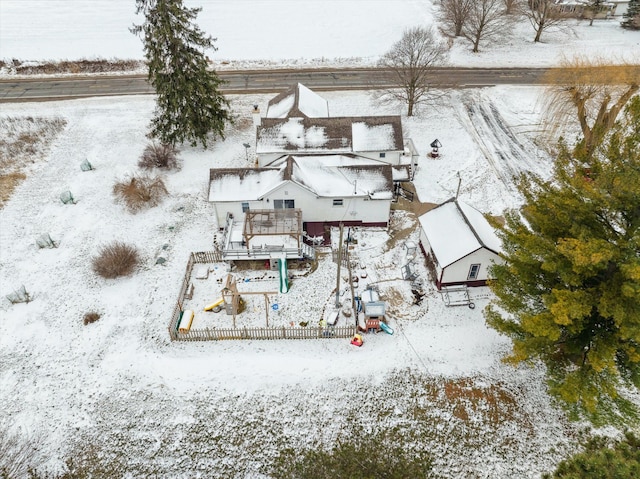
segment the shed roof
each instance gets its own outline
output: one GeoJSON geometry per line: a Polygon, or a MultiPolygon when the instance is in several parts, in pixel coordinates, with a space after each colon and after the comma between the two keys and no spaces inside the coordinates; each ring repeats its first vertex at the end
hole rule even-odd
{"type": "Polygon", "coordinates": [[[419,221],[439,264],[443,268],[480,249],[485,248],[497,254],[502,253],[502,244],[494,229],[488,222],[481,212],[470,206],[453,198],[420,216],[419,221]]]}

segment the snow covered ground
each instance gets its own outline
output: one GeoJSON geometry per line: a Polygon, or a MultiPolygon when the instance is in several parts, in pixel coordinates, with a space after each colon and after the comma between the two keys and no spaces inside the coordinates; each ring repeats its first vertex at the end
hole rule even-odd
{"type": "MultiPolygon", "coordinates": [[[[514,370],[498,362],[509,343],[485,327],[481,311],[489,296],[483,287],[472,293],[478,309],[446,308],[433,286],[418,307],[399,269],[406,260],[400,243],[388,249],[386,231],[356,232],[358,255],[372,277],[383,280],[381,292],[392,303],[394,335],[366,336],[364,348],[356,349],[347,340],[195,343],[170,344],[166,328],[190,251],[212,250],[212,236],[217,226],[206,198],[208,168],[246,164],[243,143],[254,139],[249,114],[254,102],[264,108],[269,95],[231,97],[240,121],[210,152],[186,147],[181,153],[185,167],[165,177],[171,196],[158,207],[133,216],[111,198],[113,181],[135,171],[153,106],[151,96],[3,105],[3,115],[14,118],[29,116],[66,119],[67,125],[43,158],[29,168],[27,178],[0,214],[2,224],[0,273],[2,297],[22,284],[34,296],[31,304],[1,305],[0,370],[0,400],[11,406],[11,423],[33,432],[46,431],[45,455],[52,465],[66,455],[73,436],[98,444],[116,458],[121,447],[129,451],[132,470],[174,476],[195,474],[200,464],[222,475],[252,476],[283,445],[298,447],[335,438],[344,422],[354,417],[376,428],[405,422],[419,408],[420,386],[435,392],[422,398],[430,405],[429,418],[451,433],[452,442],[437,455],[438,470],[445,475],[456,471],[464,477],[532,477],[550,467],[567,451],[571,429],[545,394],[540,370],[514,370]],[[91,272],[89,262],[99,246],[116,238],[139,246],[144,259],[141,271],[126,279],[101,280],[91,272]],[[464,391],[482,390],[487,397],[503,398],[495,406],[487,398],[475,406],[470,398],[441,398],[443,382],[451,382],[464,391]],[[225,438],[236,446],[203,444],[195,424],[225,438]],[[198,456],[210,450],[215,455],[200,462],[171,462],[182,449],[198,456]],[[48,232],[60,247],[38,250],[34,239],[48,232]],[[83,327],[82,316],[90,310],[101,313],[100,321],[83,327]],[[63,205],[58,195],[70,190],[78,204],[63,205]],[[377,417],[380,401],[395,412],[388,417],[377,417]],[[453,414],[455,407],[466,407],[471,418],[466,420],[453,414]],[[87,158],[96,170],[82,173],[79,164],[87,158]],[[160,250],[169,258],[165,265],[154,264],[160,250]],[[414,378],[409,384],[395,384],[408,375],[414,378]],[[358,387],[352,391],[345,386],[354,380],[358,387]],[[492,406],[496,417],[484,416],[492,406]],[[248,455],[259,444],[260,454],[248,455]],[[490,443],[481,438],[487,434],[494,438],[490,443]],[[480,431],[471,427],[478,420],[480,431]]],[[[450,197],[456,187],[458,170],[464,179],[460,197],[484,210],[496,212],[518,200],[487,159],[495,148],[507,151],[511,141],[533,147],[535,89],[502,87],[454,94],[438,113],[409,119],[404,127],[423,153],[434,136],[441,138],[443,155],[436,161],[423,156],[415,184],[423,201],[438,202],[450,197]],[[480,105],[490,96],[515,139],[478,144],[459,105],[480,105]]],[[[318,320],[335,287],[335,265],[325,257],[313,274],[294,281],[291,292],[273,299],[281,305],[276,317],[279,322],[318,320]]],[[[383,113],[366,92],[324,94],[336,114],[383,113]]],[[[399,211],[394,220],[410,239],[417,240],[414,216],[399,211]]],[[[546,159],[535,166],[543,174],[550,164],[546,159]]],[[[426,278],[424,264],[419,256],[418,271],[426,278]]],[[[212,285],[209,299],[220,293],[212,285]]],[[[444,447],[434,440],[427,447],[444,447]]]]}
{"type": "MultiPolygon", "coordinates": [[[[203,7],[197,21],[202,29],[217,38],[218,51],[210,55],[217,69],[302,67],[307,66],[370,66],[399,38],[406,27],[432,24],[438,13],[437,1],[424,0],[185,0],[186,5],[203,7]]],[[[141,41],[129,32],[131,25],[141,20],[135,13],[134,0],[3,0],[0,4],[0,59],[9,60],[15,58],[26,61],[96,58],[142,58],[141,41]]],[[[615,61],[640,61],[640,33],[619,28],[619,18],[594,23],[571,21],[571,29],[560,32],[544,32],[541,43],[533,44],[534,32],[530,24],[524,20],[515,25],[504,38],[490,40],[481,46],[481,53],[473,54],[467,41],[459,38],[452,42],[451,64],[463,66],[548,66],[556,64],[561,55],[583,54],[600,55],[615,61]]]]}
{"type": "MultiPolygon", "coordinates": [[[[263,477],[263,467],[283,447],[325,446],[357,426],[369,431],[394,426],[417,433],[434,456],[436,472],[447,478],[534,478],[572,451],[577,424],[570,424],[546,394],[542,370],[504,366],[499,360],[510,344],[485,326],[482,314],[490,293],[482,287],[471,292],[477,309],[447,308],[432,286],[418,306],[399,270],[405,259],[401,241],[393,245],[384,231],[359,231],[357,253],[372,275],[384,280],[382,294],[392,304],[394,335],[367,335],[362,349],[351,346],[347,340],[170,343],[166,329],[190,252],[211,250],[216,223],[206,199],[208,168],[247,165],[243,143],[255,142],[249,114],[254,103],[264,108],[271,95],[231,96],[238,121],[212,149],[182,148],[183,169],[165,175],[170,196],[158,207],[132,216],[111,197],[113,182],[136,170],[153,106],[153,97],[100,98],[48,103],[2,104],[2,118],[63,118],[67,127],[27,165],[26,178],[0,213],[0,402],[0,425],[44,436],[39,465],[57,468],[78,441],[98,447],[102,457],[136,477],[263,477]],[[144,265],[130,278],[103,281],[91,272],[89,262],[101,245],[116,239],[137,245],[144,265]],[[11,306],[3,297],[24,284],[34,301],[11,306]],[[37,249],[35,239],[46,232],[60,245],[55,249],[37,249]],[[90,310],[102,314],[98,322],[84,327],[81,319],[90,310]],[[58,196],[68,189],[77,200],[75,205],[62,205],[58,196]],[[79,164],[87,158],[96,170],[82,173],[79,164]],[[168,258],[166,265],[154,264],[160,251],[168,258]]],[[[438,203],[454,195],[461,177],[461,199],[483,211],[498,214],[521,201],[509,178],[523,169],[549,175],[551,159],[538,145],[540,89],[507,86],[452,92],[441,107],[402,121],[421,154],[415,185],[421,201],[438,203]],[[437,138],[443,143],[440,159],[428,159],[429,143],[437,138]]],[[[227,58],[235,66],[324,64],[356,65],[371,62],[408,26],[434,18],[430,1],[240,1],[205,1],[201,21],[219,39],[217,59],[227,58]]],[[[140,57],[139,43],[125,30],[134,20],[131,1],[4,0],[0,5],[0,58],[140,57]]],[[[546,44],[532,45],[523,25],[514,38],[474,56],[456,39],[452,61],[464,65],[552,65],[561,50],[637,53],[640,34],[622,31],[611,21],[576,27],[576,36],[552,34],[546,44]]],[[[314,273],[293,283],[291,292],[279,297],[278,320],[285,323],[319,316],[335,285],[335,265],[326,257],[314,273]]],[[[324,92],[334,115],[402,113],[402,107],[378,106],[366,92],[324,92]]],[[[415,216],[401,212],[394,215],[394,230],[416,239],[415,216]]],[[[421,276],[427,276],[419,256],[417,263],[421,276]]]]}

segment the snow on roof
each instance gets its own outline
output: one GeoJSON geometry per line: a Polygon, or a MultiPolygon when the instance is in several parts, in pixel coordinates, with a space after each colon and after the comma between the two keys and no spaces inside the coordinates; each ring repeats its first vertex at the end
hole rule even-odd
{"type": "Polygon", "coordinates": [[[286,118],[294,106],[295,102],[295,94],[291,94],[286,96],[274,103],[270,102],[269,103],[266,114],[266,117],[273,118],[286,118]]]}
{"type": "Polygon", "coordinates": [[[419,217],[419,221],[440,266],[445,267],[483,247],[487,248],[497,253],[502,251],[500,240],[493,229],[481,213],[470,206],[455,200],[450,200],[419,217]]]}
{"type": "Polygon", "coordinates": [[[394,139],[394,132],[393,125],[388,123],[380,125],[370,125],[365,122],[354,122],[352,125],[352,139],[354,151],[380,151],[395,150],[396,146],[394,139]]]}
{"type": "Polygon", "coordinates": [[[228,169],[214,169],[210,170],[210,180],[208,200],[214,202],[251,201],[258,200],[263,193],[273,188],[283,181],[284,181],[282,169],[261,169],[232,168],[228,169]]]}
{"type": "Polygon", "coordinates": [[[298,91],[298,108],[302,113],[308,117],[329,117],[329,113],[328,102],[323,98],[302,84],[298,83],[297,87],[298,91]]]}
{"type": "Polygon", "coordinates": [[[467,204],[458,200],[457,205],[461,209],[467,220],[479,238],[481,243],[486,247],[498,253],[502,251],[502,243],[495,230],[489,223],[481,212],[467,204]]]}
{"type": "Polygon", "coordinates": [[[320,197],[338,197],[369,196],[376,199],[391,199],[393,183],[391,167],[383,163],[357,164],[354,158],[344,157],[334,158],[329,155],[317,157],[288,157],[278,165],[272,168],[250,169],[243,168],[229,169],[211,169],[210,174],[209,201],[219,202],[228,201],[256,201],[284,181],[290,180],[310,190],[320,197]]]}
{"type": "Polygon", "coordinates": [[[305,160],[300,161],[292,156],[293,165],[292,172],[292,180],[315,192],[318,196],[327,197],[376,196],[377,199],[387,199],[392,197],[392,176],[390,166],[385,164],[371,165],[360,165],[348,164],[340,165],[338,161],[321,156],[328,161],[324,161],[314,158],[313,161],[305,160]]]}
{"type": "Polygon", "coordinates": [[[286,91],[281,93],[275,97],[269,102],[266,115],[267,118],[285,118],[298,116],[302,116],[311,118],[324,117],[328,117],[329,113],[328,102],[323,98],[302,84],[298,83],[286,91]]]}
{"type": "Polygon", "coordinates": [[[400,151],[404,149],[403,142],[401,118],[397,116],[372,116],[363,117],[307,118],[303,117],[289,118],[264,118],[261,125],[257,127],[256,154],[284,152],[350,153],[356,151],[400,151]],[[354,139],[358,141],[357,149],[353,143],[354,139]],[[354,124],[359,124],[355,128],[356,135],[354,137],[354,124]]]}

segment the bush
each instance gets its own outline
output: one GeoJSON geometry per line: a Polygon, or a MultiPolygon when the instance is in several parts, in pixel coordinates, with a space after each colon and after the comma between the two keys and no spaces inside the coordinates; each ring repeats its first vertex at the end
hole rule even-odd
{"type": "Polygon", "coordinates": [[[138,250],[134,247],[121,242],[116,241],[102,247],[98,255],[92,259],[92,268],[95,273],[104,278],[113,278],[130,275],[138,265],[140,260],[138,250]]]}
{"type": "Polygon", "coordinates": [[[113,193],[117,200],[124,202],[130,212],[135,213],[144,208],[150,208],[158,205],[164,196],[168,194],[166,187],[162,178],[145,175],[134,175],[123,180],[117,181],[113,188],[113,193]]]}
{"type": "Polygon", "coordinates": [[[99,313],[95,312],[87,312],[84,316],[83,320],[83,324],[86,325],[91,324],[99,320],[101,316],[100,315],[99,313]]]}
{"type": "Polygon", "coordinates": [[[146,147],[138,163],[138,167],[145,169],[159,168],[164,169],[171,170],[179,168],[179,162],[177,156],[178,150],[171,145],[158,143],[149,143],[146,147]]]}
{"type": "Polygon", "coordinates": [[[321,448],[300,450],[286,449],[281,451],[271,466],[270,475],[276,479],[315,479],[338,478],[363,479],[376,478],[399,479],[431,478],[432,460],[430,454],[423,450],[410,447],[399,433],[392,431],[386,433],[358,434],[338,440],[331,450],[326,450],[321,448]]]}
{"type": "Polygon", "coordinates": [[[596,436],[590,439],[585,446],[585,450],[561,462],[553,474],[545,473],[543,479],[585,479],[589,478],[610,479],[640,477],[640,439],[628,431],[622,440],[616,441],[609,438],[596,436]]]}

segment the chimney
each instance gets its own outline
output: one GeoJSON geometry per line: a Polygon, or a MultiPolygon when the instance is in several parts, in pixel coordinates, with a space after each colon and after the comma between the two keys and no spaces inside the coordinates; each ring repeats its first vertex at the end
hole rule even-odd
{"type": "Polygon", "coordinates": [[[261,125],[261,119],[259,107],[256,103],[253,107],[252,113],[253,123],[254,127],[257,127],[261,125]]]}

